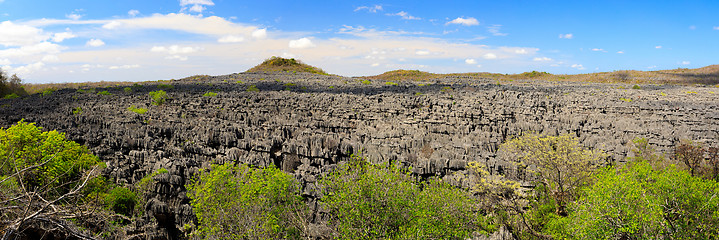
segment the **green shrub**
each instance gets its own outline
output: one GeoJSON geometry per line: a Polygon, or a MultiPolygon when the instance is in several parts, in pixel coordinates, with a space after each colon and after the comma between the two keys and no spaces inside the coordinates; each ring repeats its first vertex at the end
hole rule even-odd
{"type": "Polygon", "coordinates": [[[114,211],[115,213],[122,214],[126,216],[132,216],[132,214],[138,201],[136,193],[124,187],[114,187],[109,193],[106,197],[106,201],[110,210],[114,211]]]}
{"type": "Polygon", "coordinates": [[[362,84],[368,85],[371,84],[371,81],[367,79],[366,79],[362,81],[362,84]]]}
{"type": "Polygon", "coordinates": [[[23,120],[7,129],[0,129],[0,179],[10,176],[19,169],[32,168],[12,178],[20,177],[24,184],[26,189],[54,189],[50,195],[64,194],[76,185],[75,181],[79,180],[84,172],[101,163],[97,157],[89,153],[88,149],[84,146],[65,139],[65,134],[55,131],[44,131],[33,123],[28,123],[23,120]]]}
{"type": "Polygon", "coordinates": [[[205,97],[214,97],[218,95],[217,93],[213,92],[208,92],[203,95],[205,97]]]}
{"type": "Polygon", "coordinates": [[[41,94],[43,96],[47,96],[52,94],[55,90],[56,89],[50,88],[46,89],[44,89],[41,94]]]}
{"type": "Polygon", "coordinates": [[[148,110],[145,108],[138,108],[134,105],[130,105],[132,106],[128,107],[128,110],[134,112],[138,114],[145,114],[148,110]]]}
{"type": "Polygon", "coordinates": [[[160,90],[156,91],[148,92],[151,97],[153,101],[152,104],[157,105],[162,105],[167,99],[167,94],[166,92],[162,90],[160,90]]]}
{"type": "Polygon", "coordinates": [[[257,92],[261,91],[254,85],[249,86],[246,90],[246,91],[251,92],[257,92]]]}
{"type": "Polygon", "coordinates": [[[201,172],[197,179],[188,185],[188,194],[199,224],[196,234],[199,238],[220,239],[299,239],[307,216],[306,206],[300,195],[300,187],[298,183],[292,176],[272,167],[261,169],[254,169],[244,165],[236,166],[229,163],[222,165],[212,165],[210,170],[201,172]]]}
{"type": "Polygon", "coordinates": [[[123,91],[128,94],[133,92],[133,89],[130,87],[126,87],[122,89],[124,90],[123,91]]]}
{"type": "Polygon", "coordinates": [[[621,98],[619,99],[625,102],[631,102],[634,100],[631,98],[621,98]]]}
{"type": "Polygon", "coordinates": [[[394,82],[388,82],[390,81],[384,83],[387,85],[394,86],[395,86],[399,85],[398,84],[394,82]]]}
{"type": "Polygon", "coordinates": [[[83,113],[83,111],[81,107],[77,107],[73,109],[73,115],[79,115],[83,113]]]}
{"type": "Polygon", "coordinates": [[[488,226],[484,217],[478,213],[477,204],[468,192],[451,186],[438,180],[432,180],[428,182],[417,182],[406,172],[394,166],[381,166],[368,163],[363,159],[355,156],[349,163],[340,166],[338,170],[321,179],[321,184],[325,186],[322,199],[330,213],[330,223],[336,233],[337,239],[441,239],[466,238],[474,231],[494,231],[492,227],[488,226]]]}
{"type": "Polygon", "coordinates": [[[13,99],[21,97],[15,93],[12,93],[3,97],[5,99],[13,99]]]}
{"type": "Polygon", "coordinates": [[[640,86],[635,84],[632,88],[633,89],[641,89],[641,87],[640,86]]]}
{"type": "Polygon", "coordinates": [[[607,168],[599,174],[597,183],[586,190],[584,196],[576,202],[566,224],[571,238],[582,239],[716,239],[719,235],[719,183],[713,181],[691,176],[688,172],[680,170],[673,166],[658,170],[645,161],[628,164],[621,168],[607,168]]]}
{"type": "Polygon", "coordinates": [[[105,90],[105,91],[98,92],[97,94],[100,95],[112,95],[112,94],[105,90]]]}

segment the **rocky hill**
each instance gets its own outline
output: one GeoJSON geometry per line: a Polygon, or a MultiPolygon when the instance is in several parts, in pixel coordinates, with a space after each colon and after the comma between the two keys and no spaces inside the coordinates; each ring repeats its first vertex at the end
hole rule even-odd
{"type": "MultiPolygon", "coordinates": [[[[127,235],[144,238],[171,239],[181,236],[182,227],[195,219],[184,186],[196,172],[214,162],[240,162],[260,166],[276,165],[301,181],[304,195],[312,199],[318,197],[317,178],[354,153],[361,153],[373,162],[399,162],[412,168],[415,175],[422,177],[439,176],[459,186],[464,184],[454,173],[464,173],[467,161],[478,161],[485,164],[491,172],[526,181],[527,177],[513,175],[511,163],[496,157],[497,148],[509,138],[527,132],[556,135],[567,133],[576,135],[584,146],[608,152],[610,162],[622,162],[629,153],[627,143],[636,137],[645,137],[660,151],[669,152],[679,139],[692,139],[713,147],[719,145],[719,88],[709,86],[645,85],[529,80],[500,81],[496,78],[469,75],[445,76],[424,80],[390,82],[360,78],[349,78],[298,72],[276,71],[272,72],[253,72],[162,82],[144,82],[131,87],[98,88],[92,91],[68,89],[16,99],[0,100],[0,127],[7,127],[22,119],[46,128],[65,132],[70,139],[86,145],[107,164],[106,176],[117,184],[133,184],[162,167],[170,172],[156,176],[143,219],[127,235]],[[163,89],[170,98],[163,104],[154,106],[148,92],[163,89]],[[140,114],[127,109],[131,106],[148,109],[146,113],[140,114]]],[[[314,223],[322,222],[322,209],[316,208],[314,223]]]]}

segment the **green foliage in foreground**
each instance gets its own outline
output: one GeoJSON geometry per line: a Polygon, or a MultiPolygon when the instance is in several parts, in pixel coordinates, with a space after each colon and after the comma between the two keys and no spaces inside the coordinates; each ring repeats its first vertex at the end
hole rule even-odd
{"type": "Polygon", "coordinates": [[[292,176],[272,167],[261,169],[254,169],[244,165],[236,166],[229,163],[222,165],[213,165],[200,174],[197,180],[188,185],[188,196],[192,199],[191,204],[197,217],[199,225],[195,233],[197,237],[213,239],[300,239],[302,229],[302,223],[306,222],[306,206],[300,195],[300,187],[298,183],[292,176]]]}
{"type": "Polygon", "coordinates": [[[149,94],[152,99],[152,104],[157,105],[162,105],[166,101],[168,97],[166,92],[162,90],[157,90],[159,91],[155,91],[149,92],[149,94]]]}
{"type": "Polygon", "coordinates": [[[643,161],[630,164],[622,168],[607,168],[598,177],[598,182],[587,190],[582,198],[575,203],[567,222],[567,235],[581,239],[719,239],[719,184],[714,181],[691,176],[688,172],[670,166],[664,169],[656,169],[647,162],[643,161]]]}
{"type": "MultiPolygon", "coordinates": [[[[65,139],[65,134],[55,131],[44,131],[33,123],[21,121],[7,129],[0,129],[0,175],[0,179],[4,179],[20,169],[36,166],[24,174],[20,174],[22,180],[14,177],[8,179],[18,184],[21,180],[27,189],[56,189],[54,194],[62,194],[70,190],[74,185],[68,184],[79,179],[85,171],[101,163],[97,157],[89,153],[88,149],[84,146],[65,139]]],[[[3,188],[3,192],[9,190],[3,188]]]]}
{"type": "Polygon", "coordinates": [[[331,223],[337,239],[440,239],[465,238],[475,231],[493,231],[494,227],[487,224],[486,220],[478,211],[476,202],[467,192],[453,187],[438,180],[432,180],[427,183],[421,183],[413,180],[410,175],[394,166],[382,166],[370,164],[360,158],[354,157],[352,161],[342,166],[335,172],[322,179],[321,183],[325,187],[323,200],[331,215],[331,223]]]}

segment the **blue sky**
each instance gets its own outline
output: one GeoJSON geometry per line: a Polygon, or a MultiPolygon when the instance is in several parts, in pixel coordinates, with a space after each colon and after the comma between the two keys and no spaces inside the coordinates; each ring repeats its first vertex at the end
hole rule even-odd
{"type": "Polygon", "coordinates": [[[136,81],[179,78],[196,74],[220,75],[244,71],[271,56],[294,57],[333,73],[348,76],[372,75],[395,69],[417,69],[436,73],[465,72],[517,73],[535,70],[563,74],[599,72],[618,70],[651,70],[701,67],[719,63],[715,60],[719,53],[719,1],[388,1],[241,1],[219,0],[98,1],[0,0],[0,67],[32,83],[106,81],[136,81]]]}

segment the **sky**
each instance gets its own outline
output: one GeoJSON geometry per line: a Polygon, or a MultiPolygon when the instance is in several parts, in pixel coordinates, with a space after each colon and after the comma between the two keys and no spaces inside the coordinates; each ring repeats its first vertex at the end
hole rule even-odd
{"type": "Polygon", "coordinates": [[[0,66],[5,72],[16,74],[28,83],[90,82],[103,81],[142,81],[180,78],[198,74],[220,75],[243,72],[272,56],[295,58],[333,74],[348,76],[367,76],[398,69],[415,69],[437,73],[472,72],[517,73],[536,70],[559,74],[570,74],[627,70],[652,70],[701,67],[719,63],[719,16],[719,1],[618,1],[512,0],[402,1],[398,0],[356,1],[299,1],[275,0],[253,1],[215,0],[94,0],[0,0],[0,66]]]}

